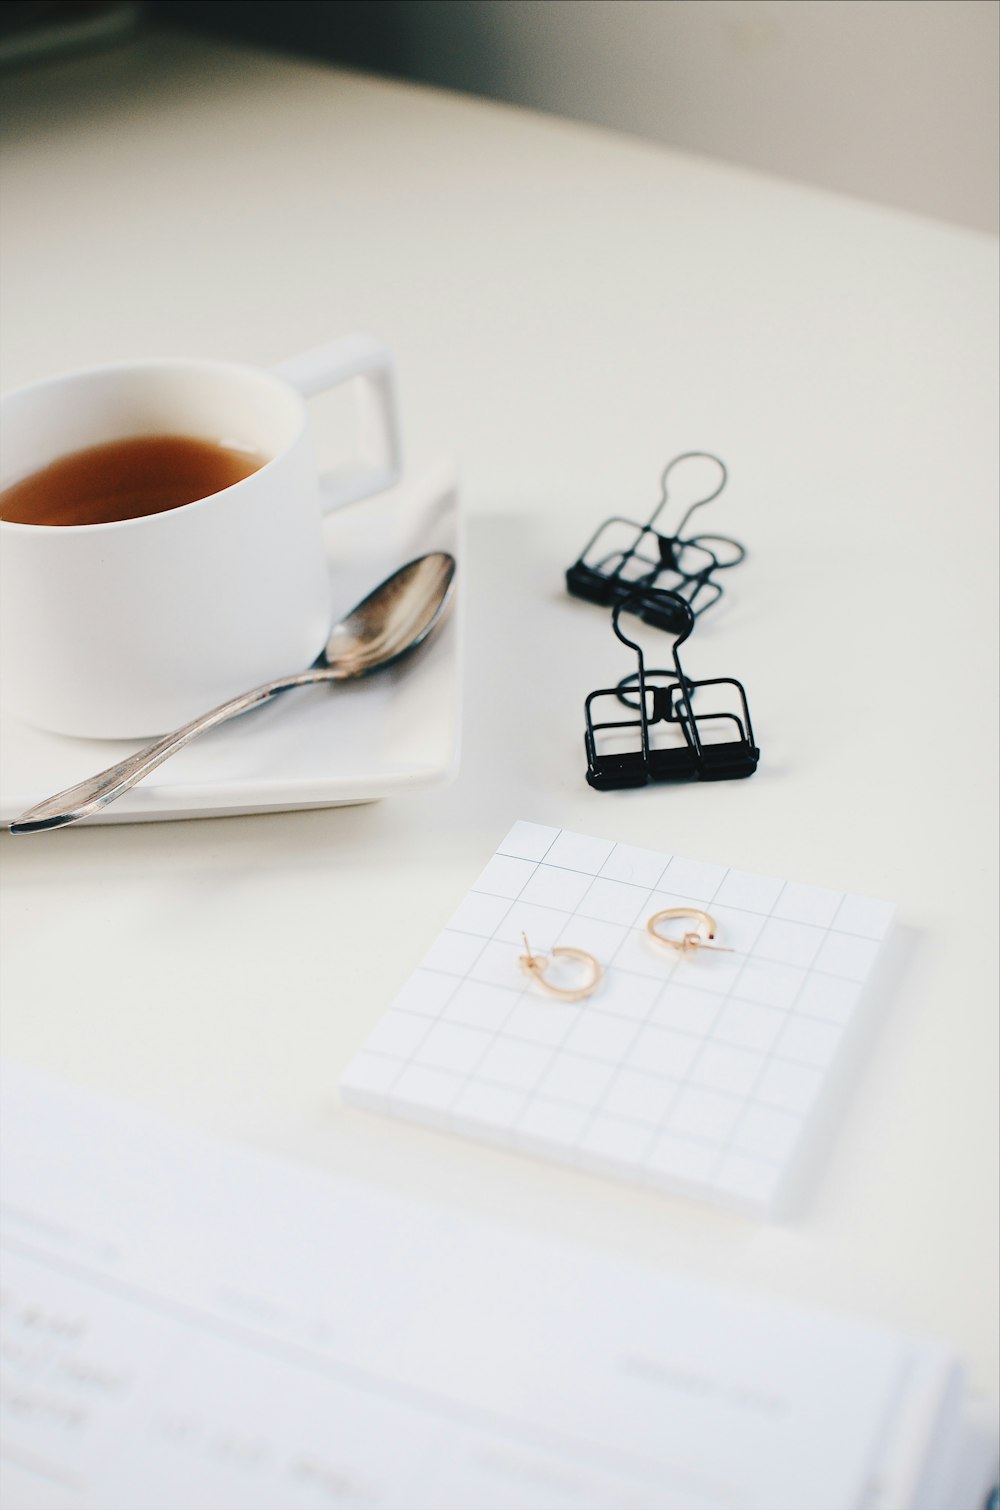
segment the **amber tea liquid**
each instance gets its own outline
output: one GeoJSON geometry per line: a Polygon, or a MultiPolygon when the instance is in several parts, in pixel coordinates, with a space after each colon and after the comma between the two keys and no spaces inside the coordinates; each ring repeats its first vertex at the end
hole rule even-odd
{"type": "Polygon", "coordinates": [[[184,435],[148,435],[106,443],[70,453],[0,491],[0,519],[14,523],[50,526],[78,526],[126,520],[168,511],[221,491],[257,471],[267,459],[258,453],[184,435]]]}

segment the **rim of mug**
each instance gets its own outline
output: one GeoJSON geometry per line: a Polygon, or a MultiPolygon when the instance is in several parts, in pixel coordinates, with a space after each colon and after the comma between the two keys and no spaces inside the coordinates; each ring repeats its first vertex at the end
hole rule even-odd
{"type": "MultiPolygon", "coordinates": [[[[254,378],[272,386],[284,397],[291,396],[298,403],[298,421],[295,432],[281,449],[246,477],[185,504],[127,519],[68,525],[34,524],[0,518],[0,532],[50,533],[61,536],[146,526],[186,514],[243,487],[275,465],[301,438],[308,422],[305,398],[288,380],[267,368],[223,359],[168,357],[163,358],[122,359],[56,373],[19,386],[0,395],[0,413],[8,402],[57,384],[86,379],[107,373],[156,369],[210,369],[217,373],[254,378]]],[[[20,480],[15,478],[11,483],[0,483],[0,491],[20,480]]]]}

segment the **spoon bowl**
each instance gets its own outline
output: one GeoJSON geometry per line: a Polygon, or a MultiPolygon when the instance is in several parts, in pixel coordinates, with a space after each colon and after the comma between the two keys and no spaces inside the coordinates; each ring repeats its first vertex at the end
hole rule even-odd
{"type": "Polygon", "coordinates": [[[344,618],[334,625],[316,665],[329,668],[333,680],[344,680],[364,676],[391,664],[417,647],[432,631],[445,611],[455,570],[454,559],[442,551],[420,557],[401,568],[377,587],[344,618]]]}
{"type": "Polygon", "coordinates": [[[290,688],[320,682],[339,682],[366,676],[395,663],[422,644],[440,621],[449,602],[456,569],[454,558],[443,552],[433,552],[411,561],[389,576],[332,627],[326,645],[310,668],[266,683],[222,704],[180,728],[145,745],[124,760],[28,809],[9,825],[12,834],[35,833],[72,825],[108,806],[198,735],[262,704],[290,688]]]}

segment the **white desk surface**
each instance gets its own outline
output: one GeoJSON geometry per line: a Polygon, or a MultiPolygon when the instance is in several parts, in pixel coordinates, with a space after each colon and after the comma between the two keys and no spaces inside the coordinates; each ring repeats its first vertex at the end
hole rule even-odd
{"type": "Polygon", "coordinates": [[[103,56],[47,65],[8,81],[2,212],[2,380],[5,388],[72,366],[143,354],[209,354],[266,364],[352,328],[374,328],[396,348],[411,456],[450,447],[459,454],[469,524],[466,730],[462,774],[451,788],[354,809],[93,829],[3,841],[3,1051],[184,1122],[393,1188],[664,1266],[845,1309],[939,1336],[959,1349],[978,1384],[996,1390],[997,1126],[995,806],[996,244],[993,239],[551,118],[220,46],[150,37],[103,56]],[[516,817],[897,900],[907,946],[896,989],[884,1003],[839,1136],[792,1220],[767,1226],[346,1109],[337,1100],[341,1070],[516,817]],[[597,795],[583,781],[582,699],[620,666],[598,610],[564,597],[561,572],[609,511],[645,516],[665,460],[690,447],[717,450],[732,470],[728,498],[705,528],[730,528],[751,547],[724,611],[705,619],[689,649],[692,666],[745,679],[763,759],[752,781],[597,795]]]}

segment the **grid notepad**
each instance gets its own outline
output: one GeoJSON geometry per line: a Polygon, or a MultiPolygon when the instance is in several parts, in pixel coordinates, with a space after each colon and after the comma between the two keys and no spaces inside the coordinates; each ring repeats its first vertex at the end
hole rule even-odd
{"type": "Polygon", "coordinates": [[[350,1065],[341,1082],[346,1100],[563,1161],[758,1212],[770,1209],[808,1134],[893,911],[889,903],[690,860],[541,825],[518,821],[350,1065]],[[593,996],[572,1004],[545,995],[519,968],[523,932],[537,954],[558,944],[586,949],[602,963],[604,977],[593,996]],[[717,940],[735,952],[686,955],[658,948],[646,937],[645,919],[660,909],[687,905],[709,910],[718,925],[717,940]]]}

